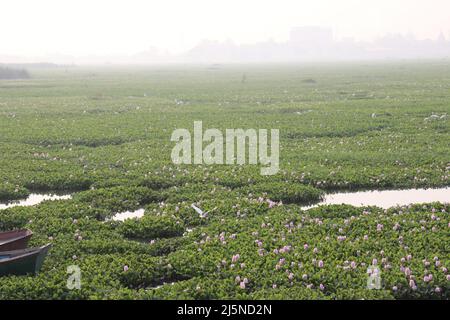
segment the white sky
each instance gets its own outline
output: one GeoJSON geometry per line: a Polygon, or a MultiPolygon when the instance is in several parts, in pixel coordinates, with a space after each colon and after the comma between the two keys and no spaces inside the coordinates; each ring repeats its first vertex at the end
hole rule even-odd
{"type": "Polygon", "coordinates": [[[0,0],[0,54],[26,55],[65,54],[79,55],[94,54],[130,54],[146,50],[151,46],[170,50],[173,54],[189,49],[203,39],[220,40],[231,39],[238,43],[248,43],[266,40],[271,38],[277,41],[287,40],[291,27],[312,25],[331,27],[337,37],[353,37],[357,39],[369,40],[387,33],[413,33],[419,38],[435,38],[441,30],[447,37],[450,33],[450,0],[444,0],[219,0],[0,0]]]}

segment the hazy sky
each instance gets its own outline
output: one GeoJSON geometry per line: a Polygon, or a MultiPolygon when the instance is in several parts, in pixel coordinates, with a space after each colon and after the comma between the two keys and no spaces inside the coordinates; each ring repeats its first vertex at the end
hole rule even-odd
{"type": "Polygon", "coordinates": [[[29,55],[40,55],[54,53],[78,55],[93,54],[130,54],[143,51],[153,46],[169,50],[174,54],[189,49],[203,39],[220,40],[231,39],[238,43],[248,43],[270,39],[278,41],[288,40],[290,28],[297,26],[325,26],[333,28],[337,38],[348,37],[366,40],[388,33],[413,33],[419,38],[435,38],[441,30],[448,38],[450,34],[450,0],[444,0],[178,0],[0,0],[0,54],[29,55]]]}

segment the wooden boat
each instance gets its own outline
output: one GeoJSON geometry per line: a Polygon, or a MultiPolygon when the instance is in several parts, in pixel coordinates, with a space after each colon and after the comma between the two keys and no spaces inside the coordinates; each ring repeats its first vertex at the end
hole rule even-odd
{"type": "Polygon", "coordinates": [[[39,272],[41,268],[46,256],[48,252],[51,247],[51,243],[41,247],[9,251],[4,252],[0,252],[0,276],[11,275],[16,275],[35,274],[39,272]]]}
{"type": "Polygon", "coordinates": [[[0,232],[0,251],[6,251],[17,250],[26,248],[29,240],[33,234],[30,230],[26,229],[16,230],[4,232],[0,232]]]}

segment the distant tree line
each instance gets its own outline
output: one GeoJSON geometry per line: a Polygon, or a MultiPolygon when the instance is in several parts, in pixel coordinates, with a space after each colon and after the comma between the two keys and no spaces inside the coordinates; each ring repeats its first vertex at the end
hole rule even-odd
{"type": "Polygon", "coordinates": [[[12,68],[3,66],[0,66],[0,79],[25,79],[30,78],[30,76],[27,70],[23,69],[12,68]]]}
{"type": "MultiPolygon", "coordinates": [[[[33,68],[58,68],[60,65],[54,63],[44,62],[38,62],[36,63],[13,63],[3,64],[4,67],[7,67],[20,69],[33,68]]],[[[1,67],[1,63],[0,65],[1,67]]]]}

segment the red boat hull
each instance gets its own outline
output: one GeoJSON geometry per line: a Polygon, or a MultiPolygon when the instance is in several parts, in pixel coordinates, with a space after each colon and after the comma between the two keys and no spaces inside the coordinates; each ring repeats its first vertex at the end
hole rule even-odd
{"type": "Polygon", "coordinates": [[[26,248],[30,239],[33,234],[30,230],[25,229],[23,230],[17,230],[5,232],[0,232],[0,251],[8,251],[24,249],[26,248]]]}

